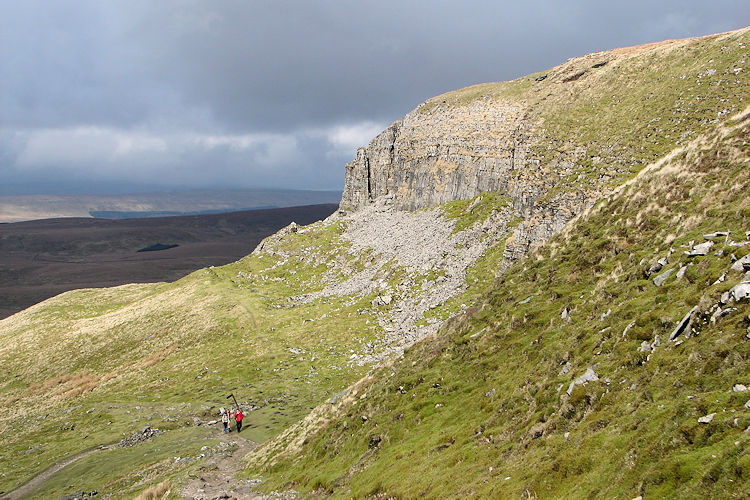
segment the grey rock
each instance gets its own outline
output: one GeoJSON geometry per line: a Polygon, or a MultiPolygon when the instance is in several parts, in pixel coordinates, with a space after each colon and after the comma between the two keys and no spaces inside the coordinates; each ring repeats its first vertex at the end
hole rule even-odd
{"type": "Polygon", "coordinates": [[[727,291],[722,294],[720,298],[720,304],[724,305],[728,303],[732,297],[732,296],[729,291],[727,291]]]}
{"type": "Polygon", "coordinates": [[[569,310],[567,307],[563,309],[561,313],[561,319],[567,319],[569,316],[569,310]]]}
{"type": "Polygon", "coordinates": [[[562,376],[566,374],[570,371],[571,367],[571,364],[568,362],[566,362],[562,367],[558,374],[558,376],[562,376]]]}
{"type": "Polygon", "coordinates": [[[683,318],[676,327],[670,335],[668,339],[670,341],[674,340],[678,335],[683,332],[688,325],[693,314],[697,311],[697,307],[693,307],[683,318]]]}
{"type": "Polygon", "coordinates": [[[662,286],[662,285],[669,277],[674,271],[674,267],[660,274],[653,278],[653,283],[657,286],[662,286]]]}
{"type": "Polygon", "coordinates": [[[736,308],[728,308],[720,311],[719,317],[724,317],[732,313],[738,309],[736,308]]]}
{"type": "Polygon", "coordinates": [[[492,388],[494,389],[492,389],[486,393],[485,392],[485,397],[491,397],[495,395],[496,393],[496,389],[492,388]]]}
{"type": "Polygon", "coordinates": [[[744,408],[746,409],[750,409],[750,400],[749,400],[745,403],[744,408]]]}
{"type": "Polygon", "coordinates": [[[700,423],[707,424],[711,423],[714,418],[716,414],[717,413],[712,413],[705,416],[699,418],[698,421],[700,423]]]}
{"type": "Polygon", "coordinates": [[[638,349],[638,352],[649,352],[653,349],[652,348],[648,341],[643,341],[641,345],[638,349]]]}
{"type": "Polygon", "coordinates": [[[687,269],[687,266],[681,266],[678,271],[677,270],[676,277],[677,279],[681,279],[684,275],[687,269]]]}
{"type": "Polygon", "coordinates": [[[750,241],[742,241],[738,242],[730,241],[728,244],[729,246],[734,247],[740,247],[750,244],[750,241]]]}
{"type": "Polygon", "coordinates": [[[717,232],[710,233],[708,234],[704,234],[704,239],[709,240],[721,236],[728,236],[730,232],[719,231],[717,232]]]}
{"type": "Polygon", "coordinates": [[[533,295],[532,295],[518,302],[517,305],[521,305],[525,304],[529,302],[533,299],[533,295]]]}
{"type": "Polygon", "coordinates": [[[585,373],[577,378],[573,381],[571,383],[566,391],[569,396],[571,394],[575,386],[580,385],[585,385],[586,383],[599,380],[599,378],[595,371],[593,366],[587,369],[585,373]]]}
{"type": "Polygon", "coordinates": [[[735,384],[732,389],[734,393],[735,392],[744,392],[748,390],[746,386],[742,384],[735,384]]]}
{"type": "Polygon", "coordinates": [[[689,251],[685,251],[684,254],[690,257],[697,256],[703,256],[707,255],[714,243],[713,241],[708,241],[706,242],[695,246],[689,251]]]}
{"type": "Polygon", "coordinates": [[[730,292],[735,301],[738,301],[745,298],[750,298],[750,283],[741,283],[731,288],[730,292]]]}
{"type": "Polygon", "coordinates": [[[659,335],[657,334],[654,339],[654,340],[651,345],[651,348],[654,349],[659,346],[661,345],[661,339],[659,335]]]}
{"type": "Polygon", "coordinates": [[[608,309],[607,312],[603,313],[600,317],[601,322],[602,321],[608,317],[611,313],[611,309],[608,309]]]}
{"type": "Polygon", "coordinates": [[[717,308],[710,318],[711,323],[715,323],[720,317],[722,312],[722,308],[718,307],[717,308]]]}
{"type": "Polygon", "coordinates": [[[731,267],[731,269],[738,272],[742,272],[746,270],[746,268],[750,269],[750,254],[748,254],[735,261],[731,267]]]}
{"type": "Polygon", "coordinates": [[[671,255],[672,251],[671,249],[667,256],[660,258],[653,264],[649,268],[646,272],[647,277],[648,276],[659,271],[668,264],[668,257],[671,255]]]}
{"type": "Polygon", "coordinates": [[[634,326],[635,326],[635,320],[629,323],[624,330],[622,336],[624,338],[626,337],[629,330],[634,326]]]}

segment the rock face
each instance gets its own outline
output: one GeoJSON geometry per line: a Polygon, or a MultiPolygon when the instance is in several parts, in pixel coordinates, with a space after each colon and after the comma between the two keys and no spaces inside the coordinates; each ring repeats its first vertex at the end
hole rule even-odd
{"type": "Polygon", "coordinates": [[[457,200],[470,199],[485,191],[500,191],[512,200],[507,212],[522,220],[506,244],[504,256],[507,261],[516,260],[561,229],[567,222],[601,197],[601,192],[593,190],[562,191],[553,196],[548,195],[559,179],[559,173],[567,170],[575,160],[574,155],[563,154],[546,159],[544,167],[530,154],[538,138],[522,104],[498,99],[480,99],[463,106],[439,105],[432,107],[421,105],[374,138],[366,148],[360,148],[354,160],[345,166],[345,185],[340,206],[342,211],[355,211],[385,198],[395,210],[415,210],[457,200]],[[548,175],[553,169],[557,175],[548,175]]]}
{"type": "MultiPolygon", "coordinates": [[[[345,187],[341,203],[341,209],[352,210],[364,206],[385,195],[393,195],[396,208],[412,210],[460,199],[469,199],[484,191],[501,191],[510,192],[519,187],[512,180],[515,171],[526,169],[530,142],[529,129],[531,125],[524,119],[522,107],[511,103],[476,101],[464,107],[437,107],[424,112],[421,106],[390,126],[371,141],[367,148],[360,148],[355,159],[346,166],[345,187]]],[[[532,201],[535,194],[532,189],[527,195],[517,192],[520,203],[532,201]]]]}

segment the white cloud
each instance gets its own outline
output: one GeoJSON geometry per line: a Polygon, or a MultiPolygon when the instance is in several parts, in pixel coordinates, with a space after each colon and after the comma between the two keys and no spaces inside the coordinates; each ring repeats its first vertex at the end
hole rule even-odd
{"type": "Polygon", "coordinates": [[[353,124],[339,125],[333,127],[326,132],[327,139],[338,151],[336,152],[349,153],[354,156],[358,147],[365,147],[377,135],[384,130],[383,124],[370,121],[365,121],[353,124]]]}

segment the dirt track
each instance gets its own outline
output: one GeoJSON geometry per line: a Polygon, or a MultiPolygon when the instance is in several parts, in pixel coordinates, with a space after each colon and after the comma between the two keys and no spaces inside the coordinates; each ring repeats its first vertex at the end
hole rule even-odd
{"type": "Polygon", "coordinates": [[[254,494],[253,490],[257,483],[251,480],[243,478],[238,478],[234,475],[242,469],[242,458],[258,446],[256,443],[243,438],[235,432],[227,434],[221,434],[220,439],[225,442],[237,444],[237,448],[230,454],[224,455],[215,455],[207,459],[201,466],[199,475],[189,480],[181,489],[179,493],[183,497],[198,500],[204,500],[220,498],[252,499],[263,498],[254,494]]]}
{"type": "Polygon", "coordinates": [[[77,461],[101,450],[103,448],[98,447],[86,450],[66,458],[52,465],[16,489],[0,497],[0,500],[19,500],[25,498],[31,498],[30,495],[48,480],[56,473],[66,467],[77,461]]]}

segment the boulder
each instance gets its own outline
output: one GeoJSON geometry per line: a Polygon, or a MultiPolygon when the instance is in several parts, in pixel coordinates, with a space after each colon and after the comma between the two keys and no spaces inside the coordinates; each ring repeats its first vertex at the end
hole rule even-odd
{"type": "Polygon", "coordinates": [[[585,373],[574,380],[569,386],[566,392],[569,396],[571,394],[575,386],[580,385],[585,385],[586,383],[600,380],[594,369],[596,367],[592,366],[587,369],[585,373]]]}
{"type": "Polygon", "coordinates": [[[742,272],[746,270],[750,270],[750,253],[736,260],[731,267],[731,269],[738,272],[742,272]]]}
{"type": "Polygon", "coordinates": [[[679,279],[683,277],[687,269],[687,266],[681,266],[677,272],[676,274],[676,278],[679,279]]]}
{"type": "Polygon", "coordinates": [[[730,232],[719,231],[717,232],[710,233],[708,234],[704,234],[704,239],[709,240],[721,236],[728,236],[730,232]]]}
{"type": "Polygon", "coordinates": [[[703,256],[707,255],[710,249],[714,245],[714,241],[708,241],[698,245],[693,246],[693,248],[689,251],[685,251],[684,254],[690,257],[699,256],[703,256]]]}
{"type": "Polygon", "coordinates": [[[742,384],[735,384],[733,387],[733,392],[744,392],[748,390],[746,386],[742,384]]]}
{"type": "Polygon", "coordinates": [[[674,267],[660,274],[653,278],[653,283],[657,286],[662,286],[662,285],[669,277],[674,271],[674,267]]]}
{"type": "Polygon", "coordinates": [[[714,418],[716,414],[717,413],[712,413],[698,419],[698,422],[701,423],[707,424],[711,423],[714,418]]]}
{"type": "Polygon", "coordinates": [[[683,318],[676,327],[670,335],[668,340],[672,341],[684,331],[688,325],[692,316],[697,310],[697,306],[691,309],[683,318]]]}
{"type": "Polygon", "coordinates": [[[731,295],[734,299],[736,301],[746,298],[750,298],[750,283],[745,283],[743,282],[733,287],[730,291],[731,295]]]}

